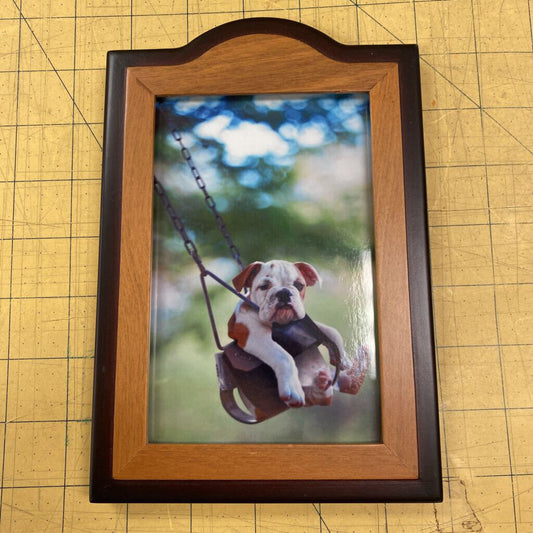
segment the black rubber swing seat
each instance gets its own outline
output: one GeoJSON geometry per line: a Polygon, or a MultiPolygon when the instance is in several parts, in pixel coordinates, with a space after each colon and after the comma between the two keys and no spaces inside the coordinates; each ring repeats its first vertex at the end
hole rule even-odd
{"type": "MultiPolygon", "coordinates": [[[[215,355],[221,403],[230,416],[242,423],[255,424],[273,417],[290,408],[279,397],[276,377],[271,367],[238,346],[235,341],[223,347],[223,351],[215,355]],[[248,413],[239,405],[235,396],[236,389],[248,413]]],[[[294,357],[307,400],[307,393],[310,376],[315,374],[324,364],[324,359],[318,348],[322,343],[328,349],[330,360],[335,363],[336,371],[332,384],[337,380],[340,364],[340,354],[337,346],[321,332],[311,319],[307,316],[284,326],[273,326],[272,338],[294,357]]],[[[322,398],[313,398],[312,405],[330,405],[332,390],[322,398]]]]}

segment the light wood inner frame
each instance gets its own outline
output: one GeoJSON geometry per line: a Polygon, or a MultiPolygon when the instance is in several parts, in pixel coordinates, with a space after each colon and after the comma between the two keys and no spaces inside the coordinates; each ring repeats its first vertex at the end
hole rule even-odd
{"type": "Polygon", "coordinates": [[[333,60],[301,41],[281,35],[245,35],[220,43],[192,61],[177,65],[128,68],[125,117],[119,296],[113,448],[113,478],[125,480],[327,480],[357,479],[417,479],[418,473],[417,432],[409,302],[402,149],[398,70],[396,63],[352,63],[333,60]],[[376,260],[376,279],[381,391],[382,444],[148,444],[147,439],[152,224],[154,109],[156,95],[210,95],[363,92],[370,93],[376,260]]]}

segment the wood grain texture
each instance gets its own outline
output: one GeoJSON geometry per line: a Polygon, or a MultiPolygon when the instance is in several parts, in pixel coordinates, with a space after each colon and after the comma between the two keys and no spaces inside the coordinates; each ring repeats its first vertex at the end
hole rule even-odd
{"type": "Polygon", "coordinates": [[[115,406],[113,474],[116,479],[205,479],[216,480],[285,479],[416,479],[418,475],[414,382],[411,347],[403,182],[401,123],[397,66],[393,63],[339,63],[304,43],[281,35],[245,35],[217,45],[192,62],[169,66],[132,67],[128,69],[124,140],[122,235],[115,406]],[[149,445],[146,436],[151,241],[153,132],[154,100],[156,95],[293,93],[318,92],[355,92],[370,91],[376,238],[378,318],[382,396],[383,443],[370,445],[149,445]]]}
{"type": "Polygon", "coordinates": [[[381,395],[383,419],[383,441],[393,448],[409,465],[416,468],[417,459],[413,445],[416,441],[415,407],[409,290],[405,209],[405,199],[398,80],[398,71],[394,67],[370,92],[372,135],[372,155],[376,256],[376,278],[378,333],[380,360],[383,370],[381,376],[381,395]]]}
{"type": "Polygon", "coordinates": [[[350,87],[356,82],[360,91],[369,91],[387,73],[387,65],[382,63],[346,64],[339,70],[339,62],[321,54],[305,43],[280,35],[244,35],[217,45],[194,61],[177,65],[150,67],[131,67],[128,71],[150,90],[159,96],[182,94],[186,95],[280,93],[343,92],[342,87],[350,87]]]}
{"type": "Polygon", "coordinates": [[[133,76],[127,75],[125,123],[124,133],[125,139],[122,200],[123,204],[121,225],[122,235],[120,262],[117,350],[117,366],[115,392],[116,396],[116,406],[124,406],[125,413],[115,415],[114,435],[116,467],[120,468],[122,456],[127,461],[135,449],[142,449],[147,431],[147,398],[150,308],[152,219],[152,176],[154,121],[154,98],[152,93],[133,76]],[[128,412],[136,414],[134,424],[128,412]]]}

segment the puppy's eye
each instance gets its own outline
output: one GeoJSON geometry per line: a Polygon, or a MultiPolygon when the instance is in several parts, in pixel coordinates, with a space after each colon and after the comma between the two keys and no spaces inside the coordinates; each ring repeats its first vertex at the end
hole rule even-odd
{"type": "Polygon", "coordinates": [[[303,290],[304,286],[304,284],[298,281],[297,281],[293,283],[295,287],[300,293],[303,290]]]}
{"type": "Polygon", "coordinates": [[[260,290],[264,290],[263,291],[267,290],[270,286],[270,284],[269,282],[265,282],[257,288],[260,290]]]}

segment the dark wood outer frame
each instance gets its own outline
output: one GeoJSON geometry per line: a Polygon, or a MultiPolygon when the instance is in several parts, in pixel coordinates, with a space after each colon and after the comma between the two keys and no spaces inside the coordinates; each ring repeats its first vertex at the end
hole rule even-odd
{"type": "Polygon", "coordinates": [[[415,45],[383,46],[348,46],[340,44],[312,28],[285,20],[260,18],[229,23],[203,34],[189,45],[175,50],[162,50],[110,52],[108,56],[101,219],[101,231],[93,424],[91,467],[91,501],[166,502],[186,501],[235,502],[268,502],[281,501],[304,502],[438,501],[442,497],[431,307],[423,150],[422,139],[418,51],[415,45]],[[409,290],[416,412],[418,459],[418,477],[411,479],[372,479],[208,480],[142,480],[113,478],[113,413],[115,398],[115,375],[117,336],[116,323],[118,308],[121,236],[122,184],[127,68],[181,64],[195,59],[216,45],[237,37],[251,34],[272,34],[286,36],[308,44],[324,55],[337,61],[353,63],[393,63],[397,65],[399,80],[409,290]]]}

